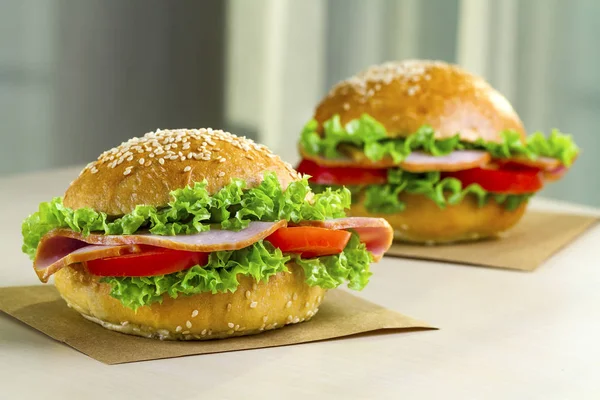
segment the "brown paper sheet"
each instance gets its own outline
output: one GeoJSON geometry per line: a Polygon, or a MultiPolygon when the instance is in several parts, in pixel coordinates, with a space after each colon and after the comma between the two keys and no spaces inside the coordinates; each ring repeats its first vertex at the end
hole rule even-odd
{"type": "Polygon", "coordinates": [[[0,310],[51,337],[97,360],[107,364],[115,364],[175,357],[271,347],[303,343],[336,338],[370,332],[396,332],[404,330],[436,329],[429,325],[362,299],[340,290],[333,290],[328,292],[316,316],[310,321],[289,326],[257,335],[199,342],[160,341],[122,334],[105,329],[98,325],[85,319],[67,306],[53,286],[10,287],[0,288],[0,310]]]}
{"type": "Polygon", "coordinates": [[[511,269],[525,271],[533,271],[558,251],[571,242],[597,222],[597,217],[589,216],[529,211],[513,229],[500,238],[467,243],[435,246],[414,245],[395,243],[385,255],[431,260],[488,267],[511,269]]]}

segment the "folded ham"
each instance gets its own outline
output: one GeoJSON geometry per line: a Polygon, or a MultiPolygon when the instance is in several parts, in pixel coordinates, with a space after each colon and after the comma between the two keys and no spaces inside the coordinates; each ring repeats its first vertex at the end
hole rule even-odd
{"type": "MultiPolygon", "coordinates": [[[[176,250],[206,252],[242,249],[264,239],[277,230],[288,225],[286,220],[275,222],[250,222],[247,228],[237,231],[216,229],[189,235],[165,236],[143,233],[124,235],[84,234],[67,229],[56,229],[47,233],[39,243],[34,261],[34,269],[40,280],[46,283],[49,277],[65,266],[82,262],[140,252],[140,245],[148,245],[176,250]]],[[[298,225],[323,227],[330,229],[352,229],[359,235],[360,239],[373,254],[375,260],[379,260],[391,244],[393,233],[391,226],[384,219],[355,217],[321,221],[305,221],[298,225]]]]}
{"type": "Polygon", "coordinates": [[[356,217],[343,218],[321,221],[303,221],[297,224],[299,226],[310,226],[319,227],[336,230],[353,230],[359,235],[360,241],[366,245],[368,251],[372,253],[375,261],[379,261],[392,244],[393,238],[393,228],[384,218],[356,217]]]}
{"type": "Polygon", "coordinates": [[[399,167],[408,172],[419,173],[434,171],[439,171],[450,172],[473,168],[482,166],[490,162],[491,158],[490,154],[484,151],[476,150],[457,150],[443,156],[436,156],[420,151],[415,151],[410,154],[400,163],[394,162],[392,158],[388,156],[379,161],[373,161],[368,159],[363,153],[357,152],[353,152],[347,157],[331,159],[316,155],[303,154],[304,158],[315,162],[320,165],[328,167],[358,167],[372,169],[377,169],[399,167]]]}
{"type": "Polygon", "coordinates": [[[149,245],[176,250],[180,250],[200,252],[210,252],[226,250],[237,250],[251,245],[265,238],[280,228],[286,226],[287,222],[284,220],[276,222],[250,222],[248,227],[239,231],[221,230],[213,230],[187,235],[165,236],[143,233],[128,235],[115,235],[93,234],[86,235],[67,229],[58,229],[48,232],[39,243],[34,261],[34,269],[40,280],[46,283],[50,276],[69,264],[122,255],[141,251],[137,245],[149,245]]]}

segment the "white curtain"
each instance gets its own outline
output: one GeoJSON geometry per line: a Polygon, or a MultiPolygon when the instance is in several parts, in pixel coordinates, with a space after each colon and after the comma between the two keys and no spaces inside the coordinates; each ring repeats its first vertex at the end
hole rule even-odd
{"type": "Polygon", "coordinates": [[[600,136],[594,132],[600,121],[600,54],[594,38],[600,35],[600,2],[593,0],[308,0],[302,2],[287,0],[230,0],[229,7],[226,115],[229,120],[258,132],[260,139],[292,162],[298,161],[295,144],[299,130],[310,117],[317,103],[332,84],[371,64],[393,59],[414,58],[432,58],[455,62],[483,76],[508,97],[519,113],[529,131],[541,130],[547,133],[555,127],[572,134],[585,151],[564,180],[548,186],[543,195],[600,207],[600,186],[593,176],[600,167],[600,158],[593,153],[600,150],[600,136]]]}

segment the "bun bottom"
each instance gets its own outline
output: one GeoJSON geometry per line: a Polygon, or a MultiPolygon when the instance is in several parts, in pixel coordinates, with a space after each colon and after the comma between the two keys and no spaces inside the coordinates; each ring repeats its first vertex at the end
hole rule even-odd
{"type": "Polygon", "coordinates": [[[422,195],[401,193],[399,199],[407,204],[405,210],[395,214],[374,214],[366,211],[362,197],[358,203],[352,203],[350,214],[354,216],[379,217],[386,219],[394,229],[395,240],[421,244],[446,244],[456,242],[472,241],[497,236],[514,226],[521,218],[525,212],[527,203],[523,202],[517,209],[510,211],[494,201],[490,201],[483,206],[479,206],[474,196],[466,196],[461,203],[441,209],[435,202],[422,195]]]}
{"type": "Polygon", "coordinates": [[[207,340],[254,334],[309,320],[318,312],[318,308],[327,290],[317,287],[311,287],[306,284],[303,269],[292,262],[287,264],[290,273],[283,272],[271,277],[268,282],[256,282],[250,277],[238,277],[240,284],[236,292],[215,294],[205,293],[188,296],[181,296],[176,299],[165,296],[163,302],[141,307],[136,311],[123,306],[120,301],[110,296],[110,285],[99,282],[100,278],[90,274],[78,266],[64,268],[55,274],[55,285],[61,295],[70,307],[82,314],[85,318],[99,324],[108,329],[128,334],[164,340],[207,340]]]}

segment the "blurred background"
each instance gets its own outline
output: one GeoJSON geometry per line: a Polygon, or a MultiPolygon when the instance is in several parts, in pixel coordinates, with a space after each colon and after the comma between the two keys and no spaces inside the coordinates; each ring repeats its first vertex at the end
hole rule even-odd
{"type": "Polygon", "coordinates": [[[600,124],[600,55],[596,39],[600,34],[600,0],[207,0],[199,1],[123,0],[0,0],[0,176],[86,163],[106,149],[156,128],[199,127],[218,127],[262,141],[293,163],[298,160],[295,148],[298,133],[330,86],[373,63],[406,58],[428,58],[456,62],[486,78],[509,98],[529,129],[549,132],[554,126],[572,134],[584,152],[566,179],[543,190],[546,196],[600,207],[600,186],[593,177],[600,168],[600,135],[594,132],[600,124]]]}

